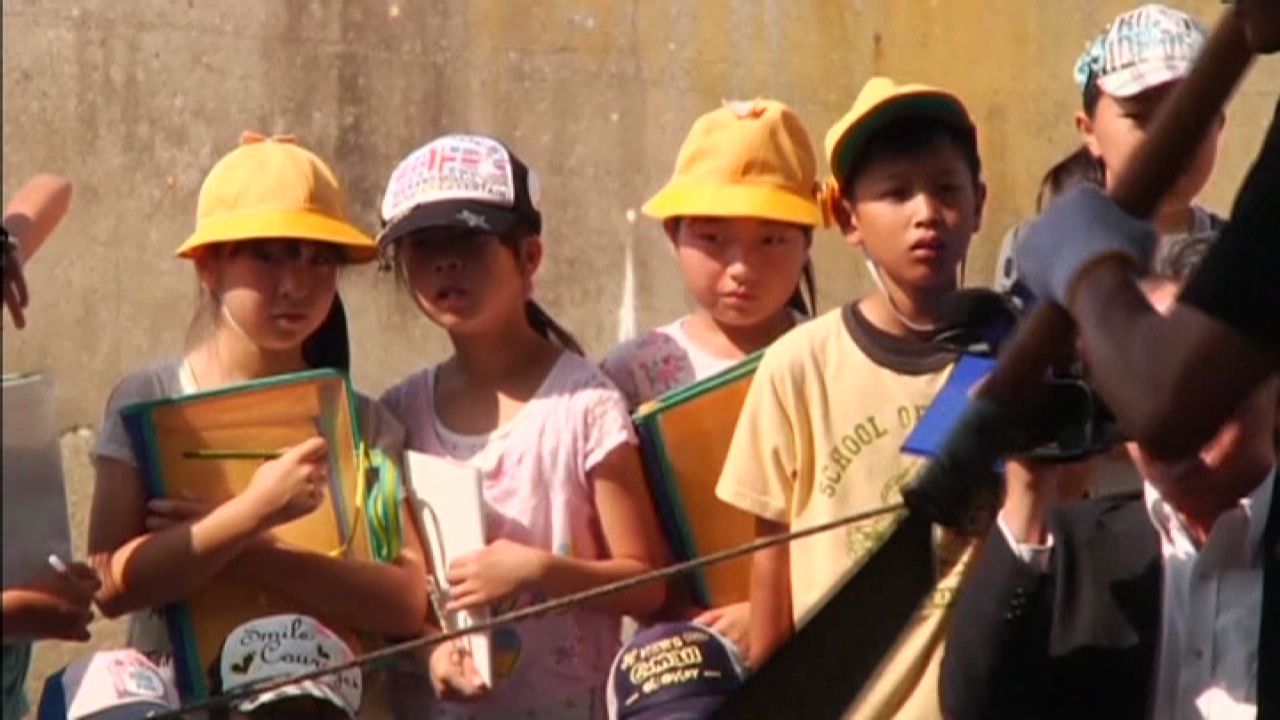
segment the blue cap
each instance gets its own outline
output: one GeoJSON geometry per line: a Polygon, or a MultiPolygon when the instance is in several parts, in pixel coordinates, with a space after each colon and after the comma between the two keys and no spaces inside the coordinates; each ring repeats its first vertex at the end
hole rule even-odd
{"type": "Polygon", "coordinates": [[[642,629],[620,650],[611,667],[606,696],[610,720],[699,720],[710,717],[717,707],[741,686],[746,675],[745,665],[731,641],[706,626],[689,622],[668,622],[642,629]]]}

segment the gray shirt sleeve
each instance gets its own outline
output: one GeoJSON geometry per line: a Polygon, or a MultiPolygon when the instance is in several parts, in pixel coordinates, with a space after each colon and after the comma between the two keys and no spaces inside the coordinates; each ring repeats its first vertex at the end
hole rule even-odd
{"type": "Polygon", "coordinates": [[[167,361],[137,371],[123,378],[113,390],[109,398],[97,440],[91,451],[91,457],[115,459],[136,466],[137,462],[132,443],[126,430],[120,412],[124,408],[135,403],[182,395],[178,361],[167,361]]]}

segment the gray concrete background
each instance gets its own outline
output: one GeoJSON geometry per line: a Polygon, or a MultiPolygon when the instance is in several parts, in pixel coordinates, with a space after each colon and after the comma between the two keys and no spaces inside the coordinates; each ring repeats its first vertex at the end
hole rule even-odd
{"type": "MultiPolygon", "coordinates": [[[[179,352],[195,297],[194,272],[171,254],[194,225],[195,198],[204,174],[245,129],[294,134],[332,163],[346,183],[356,223],[373,231],[382,186],[398,159],[436,134],[464,129],[503,136],[543,178],[548,256],[538,283],[538,298],[598,356],[617,340],[628,252],[633,259],[636,325],[643,330],[685,311],[685,294],[658,225],[637,215],[640,204],[668,177],[679,144],[694,119],[724,98],[773,96],[795,106],[818,144],[871,73],[945,85],[965,97],[978,123],[991,198],[984,229],[975,240],[968,266],[969,283],[988,283],[1000,237],[1016,218],[1030,214],[1038,179],[1047,167],[1076,145],[1071,117],[1079,102],[1070,70],[1085,41],[1134,0],[332,0],[6,0],[3,4],[3,196],[39,170],[59,172],[76,183],[72,210],[55,237],[28,268],[33,300],[28,330],[3,332],[4,372],[48,368],[57,378],[73,519],[81,549],[91,480],[85,454],[109,391],[118,377],[153,358],[179,352]]],[[[359,267],[342,279],[353,335],[356,383],[371,394],[447,352],[446,339],[419,316],[389,278],[359,267]]],[[[1230,108],[1222,155],[1205,201],[1225,212],[1280,95],[1280,60],[1260,61],[1230,108]]],[[[829,308],[867,288],[860,260],[828,230],[814,244],[822,308],[829,308]]],[[[79,648],[48,643],[39,649],[35,680],[79,648]]],[[[1223,9],[1218,0],[1176,0],[1209,22],[1223,9]]],[[[119,642],[118,624],[102,624],[97,643],[119,642]]]]}

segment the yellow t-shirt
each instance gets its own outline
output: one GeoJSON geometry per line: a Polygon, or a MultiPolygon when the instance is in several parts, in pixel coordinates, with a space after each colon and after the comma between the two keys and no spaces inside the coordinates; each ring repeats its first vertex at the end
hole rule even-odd
{"type": "MultiPolygon", "coordinates": [[[[925,344],[891,336],[872,326],[853,304],[827,313],[780,338],[764,354],[743,407],[716,491],[718,498],[759,517],[800,529],[900,501],[900,487],[921,468],[922,459],[901,453],[900,446],[946,380],[954,357],[925,344]]],[[[963,566],[972,553],[971,540],[935,529],[935,568],[942,581],[860,696],[852,717],[942,717],[937,702],[937,673],[949,604],[963,566]]],[[[797,628],[813,613],[850,567],[861,563],[884,539],[901,517],[884,517],[796,540],[790,547],[791,602],[797,628]]]]}

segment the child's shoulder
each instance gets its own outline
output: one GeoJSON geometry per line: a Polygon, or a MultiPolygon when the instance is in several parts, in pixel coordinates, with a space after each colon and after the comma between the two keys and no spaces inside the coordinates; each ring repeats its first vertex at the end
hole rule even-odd
{"type": "Polygon", "coordinates": [[[553,368],[546,384],[548,390],[561,393],[601,395],[622,397],[621,393],[605,371],[580,355],[566,350],[553,368]]]}
{"type": "Polygon", "coordinates": [[[652,329],[620,343],[607,355],[601,364],[607,374],[612,378],[616,374],[638,366],[659,361],[664,357],[687,352],[680,335],[676,330],[680,320],[673,323],[652,329]]]}
{"type": "Polygon", "coordinates": [[[691,352],[678,330],[680,319],[673,323],[651,330],[621,343],[603,359],[600,368],[623,393],[633,407],[665,392],[693,381],[697,376],[691,352]]]}
{"type": "Polygon", "coordinates": [[[181,379],[181,361],[174,358],[160,359],[130,372],[118,381],[111,392],[109,405],[119,408],[134,403],[158,400],[183,394],[181,379]]]}
{"type": "Polygon", "coordinates": [[[397,415],[401,413],[405,405],[416,402],[415,397],[420,396],[419,400],[429,400],[429,379],[436,366],[425,366],[412,372],[388,387],[378,396],[378,402],[397,415]]]}

